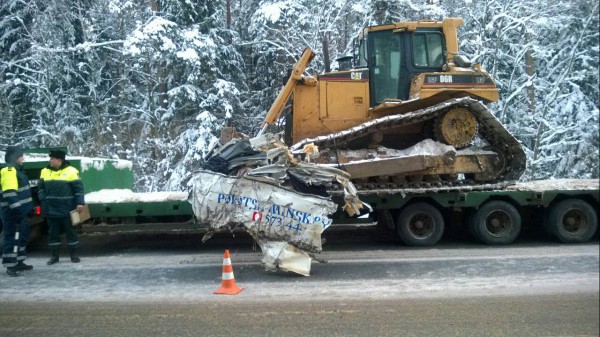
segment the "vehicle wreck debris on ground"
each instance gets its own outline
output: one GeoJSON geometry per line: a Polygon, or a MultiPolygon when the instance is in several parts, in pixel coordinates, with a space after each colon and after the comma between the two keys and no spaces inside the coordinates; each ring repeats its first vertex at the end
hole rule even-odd
{"type": "Polygon", "coordinates": [[[325,190],[325,184],[335,181],[344,187],[344,211],[351,216],[359,215],[362,209],[370,209],[358,199],[348,173],[333,167],[311,163],[311,158],[319,152],[316,147],[308,145],[300,152],[292,154],[277,134],[266,134],[250,139],[233,139],[210,153],[202,170],[196,173],[190,183],[191,191],[189,197],[196,219],[209,227],[205,240],[215,232],[243,227],[258,243],[264,255],[262,262],[267,270],[283,270],[309,276],[311,261],[315,254],[322,251],[321,233],[333,223],[330,215],[337,211],[338,205],[331,200],[325,190]]]}

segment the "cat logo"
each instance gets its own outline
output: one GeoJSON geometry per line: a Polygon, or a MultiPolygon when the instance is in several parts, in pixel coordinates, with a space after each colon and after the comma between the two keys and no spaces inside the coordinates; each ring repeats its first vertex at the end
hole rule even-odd
{"type": "Polygon", "coordinates": [[[354,80],[362,80],[362,72],[352,72],[351,75],[351,79],[354,80]]]}

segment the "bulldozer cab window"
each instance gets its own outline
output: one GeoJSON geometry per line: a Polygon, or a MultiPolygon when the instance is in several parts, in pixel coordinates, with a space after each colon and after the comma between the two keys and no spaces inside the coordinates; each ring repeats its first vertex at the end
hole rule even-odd
{"type": "Polygon", "coordinates": [[[430,32],[432,33],[415,33],[412,40],[413,52],[413,62],[415,67],[441,67],[444,61],[443,52],[443,41],[441,33],[430,32]]]}
{"type": "Polygon", "coordinates": [[[367,67],[367,50],[366,35],[365,38],[363,38],[359,40],[355,40],[355,47],[357,50],[357,56],[356,67],[360,68],[365,67],[367,67]]]}
{"type": "Polygon", "coordinates": [[[401,40],[402,35],[391,31],[386,31],[373,34],[373,45],[371,57],[372,77],[373,81],[374,99],[377,104],[382,102],[386,99],[395,99],[399,98],[399,90],[400,68],[402,55],[401,40]]]}

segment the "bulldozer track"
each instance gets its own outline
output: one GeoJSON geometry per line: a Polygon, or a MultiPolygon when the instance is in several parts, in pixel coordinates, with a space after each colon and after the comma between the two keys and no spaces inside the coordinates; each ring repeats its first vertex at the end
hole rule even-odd
{"type": "MultiPolygon", "coordinates": [[[[405,194],[431,193],[454,192],[466,192],[492,190],[501,190],[515,182],[511,181],[494,183],[487,183],[483,184],[472,180],[464,180],[459,182],[449,182],[445,181],[412,183],[400,184],[389,183],[383,184],[372,183],[362,184],[355,184],[358,195],[380,195],[405,194]]],[[[338,184],[330,184],[327,188],[328,193],[335,196],[339,196],[344,194],[343,188],[338,184]]]]}
{"type": "MultiPolygon", "coordinates": [[[[469,97],[463,97],[445,101],[436,105],[406,113],[382,117],[342,131],[327,135],[303,140],[290,147],[292,151],[300,150],[307,144],[313,143],[321,148],[337,149],[342,148],[353,140],[366,136],[374,131],[419,123],[441,116],[445,112],[454,107],[465,107],[475,114],[479,127],[479,137],[488,142],[490,148],[485,149],[497,152],[504,161],[504,168],[494,179],[483,182],[472,179],[466,179],[458,181],[433,181],[409,182],[400,184],[390,183],[366,183],[354,182],[360,194],[386,194],[408,192],[440,192],[452,190],[466,191],[502,189],[507,185],[518,180],[525,170],[526,164],[526,155],[517,139],[513,137],[490,111],[479,101],[469,97]]],[[[334,184],[327,188],[333,194],[339,194],[342,189],[334,184]]]]}

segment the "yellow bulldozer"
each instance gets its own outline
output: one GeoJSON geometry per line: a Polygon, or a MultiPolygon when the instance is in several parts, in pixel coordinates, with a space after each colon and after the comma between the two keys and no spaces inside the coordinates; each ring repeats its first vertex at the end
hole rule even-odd
{"type": "Polygon", "coordinates": [[[355,41],[351,69],[335,71],[307,77],[303,74],[315,54],[307,48],[295,65],[287,82],[266,116],[259,135],[279,120],[289,99],[293,99],[291,114],[286,119],[292,151],[300,151],[311,143],[319,147],[318,163],[338,165],[349,173],[360,189],[375,189],[438,184],[489,184],[518,180],[525,168],[525,154],[519,143],[490,112],[485,104],[498,101],[498,90],[494,81],[479,64],[473,64],[459,54],[457,31],[464,21],[459,18],[447,18],[440,22],[431,20],[390,24],[365,28],[355,41]]]}

